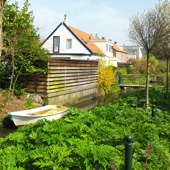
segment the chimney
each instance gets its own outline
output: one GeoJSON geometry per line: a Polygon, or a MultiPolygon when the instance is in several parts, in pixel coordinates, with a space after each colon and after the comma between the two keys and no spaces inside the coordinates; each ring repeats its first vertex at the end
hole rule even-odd
{"type": "Polygon", "coordinates": [[[64,22],[68,27],[68,23],[66,13],[64,16],[64,22]]]}
{"type": "Polygon", "coordinates": [[[94,35],[90,34],[89,36],[89,40],[91,40],[91,37],[94,35]]]}
{"type": "Polygon", "coordinates": [[[97,34],[96,32],[95,37],[97,39],[99,39],[97,34]]]}

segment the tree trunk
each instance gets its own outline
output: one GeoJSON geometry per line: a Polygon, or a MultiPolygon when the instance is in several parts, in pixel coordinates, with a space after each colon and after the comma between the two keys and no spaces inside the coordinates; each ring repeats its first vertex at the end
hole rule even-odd
{"type": "Polygon", "coordinates": [[[166,82],[166,92],[168,95],[169,89],[169,60],[170,58],[168,56],[167,61],[167,69],[166,82]]]}
{"type": "Polygon", "coordinates": [[[147,55],[147,61],[146,65],[147,63],[146,74],[146,110],[148,108],[149,104],[149,61],[150,53],[148,50],[147,55]]]}
{"type": "Polygon", "coordinates": [[[0,62],[1,60],[2,46],[2,22],[3,8],[3,0],[0,0],[0,62]]]}
{"type": "Polygon", "coordinates": [[[3,43],[3,37],[2,24],[2,23],[3,9],[4,5],[6,1],[7,0],[0,0],[0,61],[1,63],[1,58],[3,43]]]}
{"type": "Polygon", "coordinates": [[[12,96],[12,92],[14,80],[14,75],[15,77],[14,73],[15,69],[15,60],[14,62],[15,58],[14,55],[12,55],[12,59],[11,64],[12,67],[11,70],[12,68],[11,73],[10,82],[9,91],[8,98],[11,98],[12,96]]]}

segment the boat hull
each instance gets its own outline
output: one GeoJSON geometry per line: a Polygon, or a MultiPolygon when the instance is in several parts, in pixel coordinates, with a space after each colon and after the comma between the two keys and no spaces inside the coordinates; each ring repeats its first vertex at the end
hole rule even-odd
{"type": "Polygon", "coordinates": [[[63,117],[64,116],[69,112],[67,107],[64,106],[48,105],[46,106],[45,106],[38,108],[26,110],[14,112],[8,112],[8,114],[16,126],[21,126],[37,122],[38,120],[45,119],[50,120],[48,121],[56,120],[63,117]],[[56,108],[59,107],[61,107],[60,108],[56,108]],[[62,106],[62,109],[59,109],[61,108],[62,106]]]}

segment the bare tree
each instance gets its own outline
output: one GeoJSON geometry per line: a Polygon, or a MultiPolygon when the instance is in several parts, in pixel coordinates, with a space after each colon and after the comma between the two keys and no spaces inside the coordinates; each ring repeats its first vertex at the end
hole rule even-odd
{"type": "Polygon", "coordinates": [[[162,43],[161,46],[160,46],[155,50],[154,55],[159,59],[165,59],[166,61],[166,65],[167,63],[166,68],[166,92],[168,95],[169,87],[169,70],[170,54],[170,37],[168,38],[167,36],[167,40],[162,43]]]}
{"type": "Polygon", "coordinates": [[[145,49],[147,57],[146,79],[146,108],[148,108],[149,104],[149,68],[150,62],[149,64],[150,55],[158,48],[160,44],[165,41],[167,37],[170,33],[170,5],[168,0],[166,0],[162,3],[160,2],[154,7],[156,8],[145,11],[141,14],[138,14],[135,16],[130,20],[128,36],[131,41],[132,42],[139,45],[145,49]]]}
{"type": "Polygon", "coordinates": [[[6,1],[7,0],[0,0],[0,62],[1,60],[1,55],[3,43],[3,40],[2,31],[3,33],[2,28],[2,23],[3,9],[4,5],[6,1]]]}

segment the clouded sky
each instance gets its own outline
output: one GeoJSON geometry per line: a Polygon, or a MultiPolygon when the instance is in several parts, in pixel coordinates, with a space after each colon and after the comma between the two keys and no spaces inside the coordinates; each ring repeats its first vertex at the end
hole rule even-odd
{"type": "MultiPolygon", "coordinates": [[[[143,13],[143,11],[154,7],[159,1],[157,0],[29,0],[30,4],[31,4],[29,10],[33,10],[33,15],[35,18],[35,27],[39,27],[39,33],[42,39],[46,38],[64,19],[64,15],[67,15],[68,24],[87,33],[95,35],[96,33],[100,38],[105,37],[106,39],[110,39],[114,42],[115,40],[119,44],[123,44],[127,45],[131,44],[127,36],[128,29],[129,25],[129,19],[138,13],[143,13]]],[[[17,0],[18,4],[22,7],[25,0],[17,0]]],[[[16,0],[9,0],[10,4],[15,2],[16,0]]]]}

